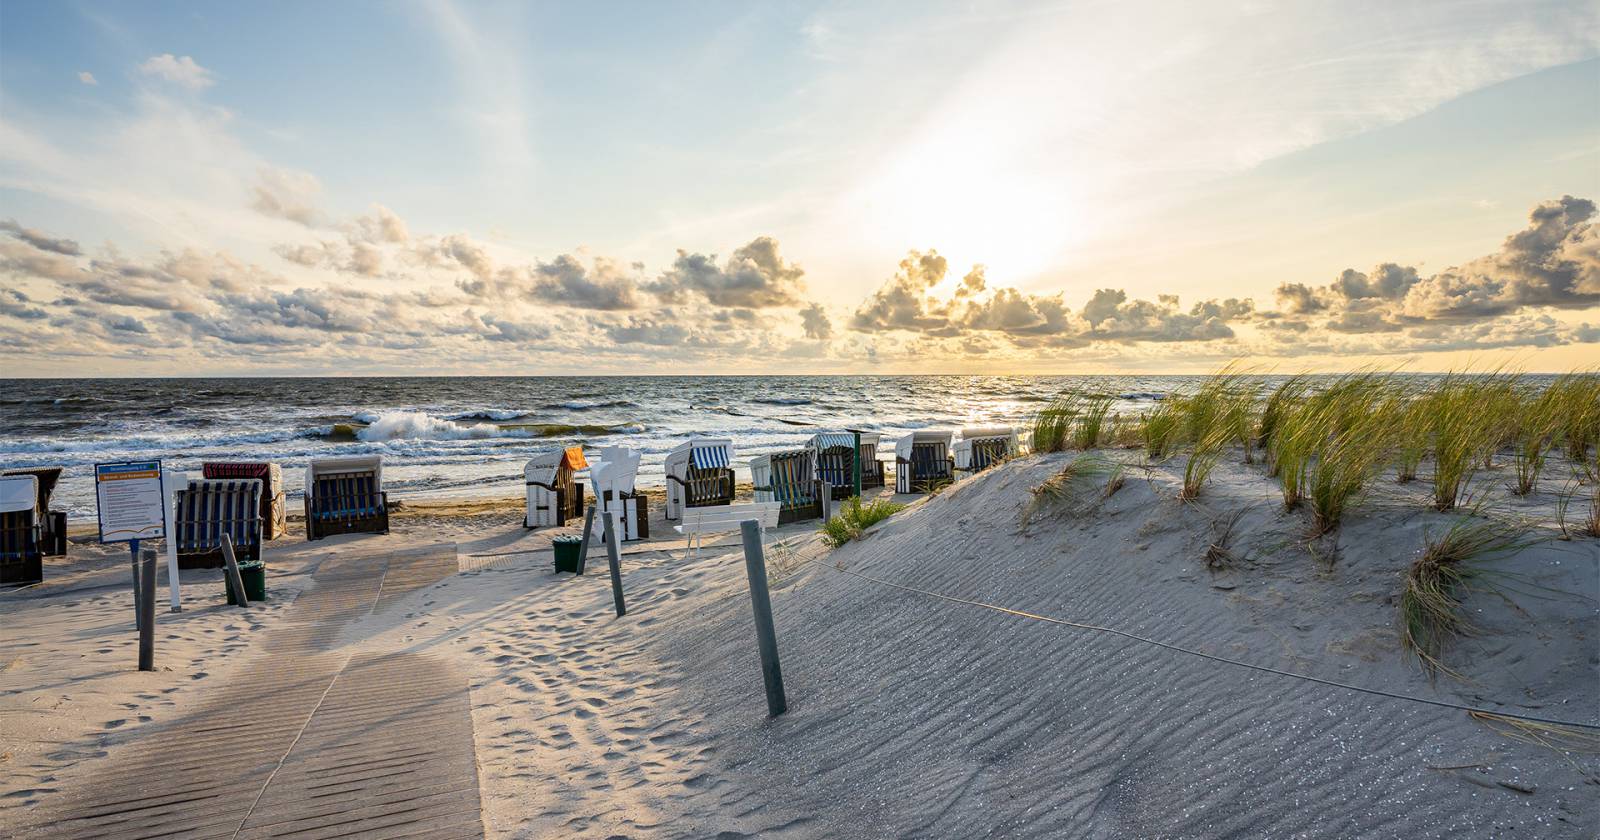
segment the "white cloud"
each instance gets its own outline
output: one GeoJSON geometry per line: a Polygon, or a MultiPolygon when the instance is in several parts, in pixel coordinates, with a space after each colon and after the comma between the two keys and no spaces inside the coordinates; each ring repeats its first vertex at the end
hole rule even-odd
{"type": "Polygon", "coordinates": [[[211,86],[215,83],[212,71],[197,64],[191,56],[176,57],[169,53],[150,57],[138,67],[143,74],[160,78],[193,90],[202,90],[211,86]]]}
{"type": "Polygon", "coordinates": [[[80,71],[77,75],[77,77],[82,84],[94,86],[98,85],[98,81],[90,71],[80,71]]]}

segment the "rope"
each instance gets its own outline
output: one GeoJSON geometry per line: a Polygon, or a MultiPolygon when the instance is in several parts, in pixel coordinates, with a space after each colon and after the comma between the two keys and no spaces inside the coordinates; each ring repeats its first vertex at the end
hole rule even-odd
{"type": "Polygon", "coordinates": [[[1057,618],[921,589],[880,579],[811,558],[801,558],[808,562],[884,586],[958,604],[978,607],[1001,613],[1051,624],[1113,635],[1176,652],[1274,675],[1296,679],[1354,692],[1445,708],[1474,714],[1538,724],[1595,730],[1600,730],[1600,723],[1588,723],[1491,710],[1443,700],[1420,697],[1350,684],[1215,655],[1146,637],[1114,628],[1057,618]]]}

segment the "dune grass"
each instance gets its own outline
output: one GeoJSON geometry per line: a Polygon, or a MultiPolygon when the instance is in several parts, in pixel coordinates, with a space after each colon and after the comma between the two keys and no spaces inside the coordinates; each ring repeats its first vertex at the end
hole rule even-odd
{"type": "Polygon", "coordinates": [[[1096,481],[1103,476],[1107,478],[1107,489],[1113,480],[1121,487],[1121,466],[1096,455],[1080,455],[1067,462],[1056,474],[1030,489],[1030,498],[1022,512],[1022,523],[1025,527],[1039,513],[1047,508],[1065,512],[1075,512],[1087,508],[1096,498],[1110,495],[1114,490],[1096,491],[1096,481]]]}
{"type": "Polygon", "coordinates": [[[1071,444],[1074,449],[1089,450],[1101,445],[1110,429],[1107,421],[1115,398],[1109,394],[1089,395],[1084,401],[1072,427],[1071,436],[1071,444]]]}
{"type": "Polygon", "coordinates": [[[1592,482],[1600,481],[1600,372],[1572,372],[1559,378],[1548,390],[1551,395],[1551,410],[1554,417],[1555,434],[1566,457],[1592,482]]]}
{"type": "Polygon", "coordinates": [[[1066,448],[1074,417],[1079,413],[1083,399],[1079,394],[1069,393],[1056,398],[1035,413],[1030,423],[1028,440],[1031,451],[1037,453],[1057,452],[1066,448]]]}
{"type": "Polygon", "coordinates": [[[1277,466],[1272,454],[1274,441],[1280,430],[1285,416],[1303,401],[1310,385],[1307,375],[1301,374],[1290,377],[1279,385],[1268,397],[1262,409],[1257,428],[1256,445],[1266,453],[1269,473],[1277,475],[1277,466]]]}
{"type": "Polygon", "coordinates": [[[904,509],[906,505],[893,502],[886,499],[879,499],[863,504],[860,497],[852,496],[843,503],[839,511],[822,525],[820,529],[824,542],[836,548],[861,537],[868,528],[904,509]]]}
{"type": "Polygon", "coordinates": [[[1562,392],[1556,388],[1549,388],[1537,393],[1520,388],[1516,398],[1515,425],[1512,433],[1513,461],[1515,472],[1514,494],[1525,496],[1534,491],[1548,455],[1553,445],[1562,419],[1560,415],[1562,392]]]}
{"type": "Polygon", "coordinates": [[[1180,424],[1182,420],[1184,399],[1176,395],[1168,395],[1142,416],[1140,424],[1140,436],[1147,459],[1153,461],[1164,460],[1170,453],[1176,442],[1180,424]]]}
{"type": "Polygon", "coordinates": [[[1433,507],[1441,511],[1453,510],[1463,499],[1463,494],[1486,455],[1499,438],[1505,419],[1501,414],[1508,407],[1501,395],[1505,377],[1497,373],[1477,376],[1451,373],[1428,396],[1428,416],[1434,465],[1433,488],[1433,507]]]}
{"type": "Polygon", "coordinates": [[[1382,469],[1389,455],[1392,430],[1401,405],[1394,396],[1386,378],[1372,374],[1364,373],[1344,377],[1316,397],[1307,407],[1303,439],[1313,452],[1299,469],[1303,482],[1303,491],[1313,514],[1312,535],[1319,536],[1337,527],[1351,503],[1370,479],[1382,469]]]}
{"type": "Polygon", "coordinates": [[[1402,405],[1396,414],[1392,437],[1394,444],[1394,470],[1397,483],[1405,484],[1416,480],[1420,466],[1431,446],[1431,425],[1428,421],[1429,402],[1424,395],[1420,395],[1407,388],[1397,388],[1396,398],[1402,405]]]}
{"type": "Polygon", "coordinates": [[[1464,600],[1472,591],[1494,591],[1486,578],[1493,575],[1488,567],[1494,560],[1527,547],[1532,542],[1515,529],[1493,520],[1460,519],[1436,539],[1425,535],[1423,551],[1407,570],[1400,598],[1399,613],[1403,646],[1417,657],[1430,672],[1441,671],[1452,673],[1443,663],[1443,652],[1452,641],[1473,632],[1474,628],[1464,609],[1464,600]]]}
{"type": "Polygon", "coordinates": [[[1254,390],[1243,382],[1241,374],[1231,365],[1207,379],[1194,395],[1181,401],[1181,431],[1190,450],[1178,499],[1187,501],[1197,498],[1228,444],[1239,438],[1241,429],[1247,427],[1254,390]]]}

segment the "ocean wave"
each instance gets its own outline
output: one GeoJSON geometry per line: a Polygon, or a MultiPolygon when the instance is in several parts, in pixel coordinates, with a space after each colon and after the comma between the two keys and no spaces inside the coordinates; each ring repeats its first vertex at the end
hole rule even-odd
{"type": "Polygon", "coordinates": [[[760,397],[749,399],[751,403],[782,406],[787,406],[808,405],[812,403],[812,399],[804,398],[760,397]]]}
{"type": "Polygon", "coordinates": [[[521,418],[529,415],[525,411],[514,409],[481,409],[451,415],[448,419],[452,421],[484,420],[493,421],[503,421],[521,418]]]}
{"type": "Polygon", "coordinates": [[[551,405],[551,408],[580,411],[609,408],[636,407],[637,404],[630,400],[622,399],[602,401],[571,400],[551,405]]]}
{"type": "Polygon", "coordinates": [[[437,417],[418,411],[390,411],[375,414],[370,423],[339,423],[309,431],[306,435],[336,442],[451,441],[602,436],[623,433],[633,434],[642,432],[647,428],[638,422],[611,425],[547,423],[468,423],[437,417]]]}

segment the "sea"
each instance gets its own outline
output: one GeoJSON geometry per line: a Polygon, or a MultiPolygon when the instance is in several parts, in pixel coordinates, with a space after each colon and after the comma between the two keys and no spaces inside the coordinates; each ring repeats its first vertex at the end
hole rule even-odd
{"type": "Polygon", "coordinates": [[[572,445],[627,445],[643,452],[639,484],[662,484],[664,453],[691,435],[729,437],[735,442],[735,470],[744,481],[753,456],[802,446],[816,432],[858,428],[883,433],[881,452],[889,452],[895,438],[914,429],[1025,424],[1041,406],[1069,389],[1117,394],[1117,412],[1141,412],[1171,391],[1192,387],[1198,376],[856,376],[632,377],[416,377],[317,378],[0,379],[0,469],[57,464],[66,468],[54,505],[77,516],[94,516],[93,468],[96,463],[160,458],[165,468],[197,472],[209,460],[267,460],[282,464],[289,497],[299,497],[308,460],[325,456],[378,453],[384,460],[384,483],[392,499],[522,495],[522,467],[536,451],[572,445]]]}

